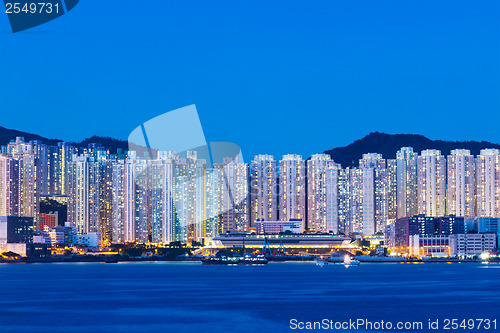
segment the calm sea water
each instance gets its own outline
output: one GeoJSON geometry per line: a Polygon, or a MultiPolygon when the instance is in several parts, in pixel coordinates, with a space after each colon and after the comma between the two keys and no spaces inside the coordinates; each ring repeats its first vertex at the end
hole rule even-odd
{"type": "Polygon", "coordinates": [[[455,318],[459,319],[480,318],[500,319],[500,265],[463,264],[362,264],[357,267],[332,266],[321,268],[312,263],[271,263],[266,266],[204,266],[199,263],[122,263],[116,264],[94,263],[0,264],[0,332],[254,332],[298,332],[290,329],[290,320],[295,318],[300,321],[319,321],[325,318],[337,321],[362,318],[374,321],[422,321],[427,325],[429,319],[455,318]]]}

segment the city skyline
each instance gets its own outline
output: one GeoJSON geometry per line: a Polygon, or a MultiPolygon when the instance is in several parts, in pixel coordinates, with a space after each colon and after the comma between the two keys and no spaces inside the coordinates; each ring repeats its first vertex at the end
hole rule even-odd
{"type": "Polygon", "coordinates": [[[0,156],[0,216],[33,217],[35,229],[43,229],[40,223],[40,197],[63,196],[68,198],[68,210],[67,221],[73,224],[78,235],[99,233],[104,239],[115,242],[167,243],[174,241],[196,241],[230,231],[252,231],[259,221],[301,221],[302,228],[324,233],[373,235],[386,233],[386,228],[400,218],[414,216],[500,217],[500,149],[484,149],[474,158],[467,149],[454,149],[449,156],[443,156],[439,150],[429,149],[417,153],[410,147],[403,147],[396,153],[397,159],[386,159],[379,153],[364,153],[358,166],[343,168],[326,154],[316,154],[306,160],[296,154],[287,154],[275,161],[272,155],[256,155],[252,161],[244,163],[237,157],[227,157],[211,166],[193,150],[183,156],[173,152],[158,151],[156,157],[140,158],[134,150],[122,155],[109,154],[104,146],[90,145],[85,149],[78,149],[62,142],[55,146],[48,146],[39,141],[26,142],[20,137],[3,147],[0,156]]]}

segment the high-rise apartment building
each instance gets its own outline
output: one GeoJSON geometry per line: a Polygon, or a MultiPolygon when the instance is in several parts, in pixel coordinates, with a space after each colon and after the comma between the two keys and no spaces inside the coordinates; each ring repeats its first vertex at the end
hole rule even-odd
{"type": "Polygon", "coordinates": [[[347,196],[349,202],[348,205],[349,208],[346,220],[346,226],[348,226],[348,230],[346,227],[346,233],[363,233],[363,196],[364,192],[363,183],[363,170],[356,168],[352,168],[350,169],[345,169],[348,173],[348,177],[347,196]]]}
{"type": "Polygon", "coordinates": [[[447,214],[451,215],[472,217],[475,216],[475,160],[469,150],[461,149],[451,150],[451,154],[447,158],[447,214]]]}
{"type": "Polygon", "coordinates": [[[69,184],[70,170],[69,165],[72,161],[73,155],[77,154],[78,152],[76,148],[65,142],[59,142],[57,147],[51,148],[52,154],[51,158],[52,162],[51,175],[52,185],[48,188],[51,188],[50,194],[61,195],[69,195],[69,184]]]}
{"type": "Polygon", "coordinates": [[[96,233],[100,231],[100,205],[101,183],[101,167],[100,162],[87,155],[74,155],[72,161],[68,164],[69,174],[68,183],[69,187],[68,216],[68,222],[72,222],[75,227],[78,234],[96,233]]]}
{"type": "Polygon", "coordinates": [[[333,166],[326,169],[326,231],[329,232],[345,234],[351,232],[352,228],[350,217],[351,192],[350,191],[350,173],[349,169],[342,169],[339,164],[334,164],[333,166]]]}
{"type": "Polygon", "coordinates": [[[277,176],[277,163],[272,155],[256,155],[251,163],[251,176],[250,183],[251,205],[251,225],[252,227],[256,226],[256,221],[274,221],[278,220],[278,204],[277,200],[278,196],[277,176]]]}
{"type": "Polygon", "coordinates": [[[0,216],[19,216],[19,188],[20,184],[19,179],[19,165],[18,161],[3,153],[0,157],[0,216]]]}
{"type": "Polygon", "coordinates": [[[476,158],[476,207],[477,211],[476,215],[479,217],[500,217],[500,150],[496,149],[483,149],[476,158]]]}
{"type": "Polygon", "coordinates": [[[150,189],[150,179],[149,175],[150,169],[148,168],[149,160],[137,160],[134,166],[134,198],[135,202],[134,209],[133,223],[134,241],[143,243],[147,243],[149,240],[149,235],[151,219],[151,199],[149,191],[150,189]]]}
{"type": "Polygon", "coordinates": [[[136,195],[135,191],[136,185],[136,164],[137,160],[135,151],[129,151],[126,162],[124,166],[124,213],[123,232],[123,236],[124,242],[131,242],[135,241],[135,213],[136,195]]]}
{"type": "Polygon", "coordinates": [[[444,216],[446,212],[446,161],[439,150],[424,150],[418,158],[417,172],[418,184],[418,212],[427,216],[444,216]]]}
{"type": "Polygon", "coordinates": [[[51,183],[50,167],[50,159],[49,150],[48,146],[37,140],[28,142],[33,148],[33,152],[37,157],[37,173],[38,191],[40,195],[44,195],[49,194],[49,184],[51,183]]]}
{"type": "Polygon", "coordinates": [[[221,177],[218,170],[214,168],[206,168],[205,189],[205,218],[203,222],[203,237],[211,238],[216,237],[219,232],[220,234],[219,228],[221,225],[220,221],[222,212],[220,199],[222,187],[219,185],[221,181],[221,177]]]}
{"type": "Polygon", "coordinates": [[[397,159],[388,159],[387,162],[387,201],[388,219],[388,223],[393,223],[397,218],[397,206],[398,208],[397,199],[397,159]]]}
{"type": "Polygon", "coordinates": [[[249,165],[246,163],[240,163],[238,157],[234,158],[224,158],[223,163],[215,166],[219,171],[219,180],[221,200],[222,218],[220,222],[222,228],[221,232],[234,231],[248,231],[250,226],[250,195],[249,190],[250,174],[249,165]]]}
{"type": "Polygon", "coordinates": [[[8,144],[7,148],[7,152],[17,163],[17,173],[12,181],[17,183],[16,187],[17,193],[13,195],[17,197],[17,216],[28,217],[33,217],[34,227],[38,228],[38,217],[40,209],[40,197],[43,180],[40,174],[40,158],[35,152],[33,144],[24,142],[24,138],[18,136],[15,141],[8,144]]]}
{"type": "Polygon", "coordinates": [[[328,210],[334,209],[333,205],[336,200],[338,195],[337,182],[338,173],[332,172],[328,174],[329,170],[336,170],[340,169],[340,165],[336,164],[327,154],[315,154],[307,162],[307,186],[308,190],[307,199],[307,226],[310,230],[314,230],[318,232],[327,232],[336,229],[333,225],[335,217],[332,210],[328,215],[328,210]]]}
{"type": "Polygon", "coordinates": [[[118,160],[112,165],[111,174],[111,187],[112,231],[111,241],[115,243],[124,242],[124,231],[125,209],[125,160],[118,160]]]}
{"type": "Polygon", "coordinates": [[[250,227],[250,196],[249,189],[250,175],[249,164],[239,162],[239,157],[234,158],[224,158],[222,164],[214,164],[214,168],[219,172],[219,185],[221,216],[220,225],[221,223],[220,231],[224,233],[228,231],[248,231],[250,227]]]}
{"type": "Polygon", "coordinates": [[[289,221],[292,219],[298,219],[302,220],[304,230],[306,226],[305,220],[306,216],[306,184],[305,163],[300,155],[290,154],[288,155],[284,155],[279,162],[279,220],[284,221],[289,221]]]}
{"type": "Polygon", "coordinates": [[[404,217],[413,216],[418,213],[418,193],[417,170],[418,154],[413,151],[413,148],[409,147],[403,147],[397,152],[396,159],[396,180],[397,184],[396,195],[397,209],[396,218],[400,218],[404,217]]]}
{"type": "Polygon", "coordinates": [[[362,224],[360,231],[364,235],[373,235],[378,232],[384,232],[388,216],[388,183],[386,163],[381,154],[372,153],[370,154],[364,154],[360,162],[360,169],[362,180],[362,205],[361,209],[362,213],[362,224]]]}

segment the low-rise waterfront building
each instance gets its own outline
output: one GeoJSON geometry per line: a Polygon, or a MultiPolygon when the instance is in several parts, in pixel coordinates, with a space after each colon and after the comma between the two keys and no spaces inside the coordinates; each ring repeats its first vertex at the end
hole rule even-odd
{"type": "Polygon", "coordinates": [[[89,233],[87,234],[81,235],[77,235],[77,238],[76,245],[79,246],[87,248],[97,248],[101,246],[102,246],[102,241],[101,234],[99,233],[89,233]]]}
{"type": "Polygon", "coordinates": [[[33,242],[33,217],[4,216],[0,216],[0,252],[12,251],[22,256],[26,256],[29,251],[30,246],[33,242]]]}
{"type": "Polygon", "coordinates": [[[232,232],[219,235],[213,239],[214,245],[218,248],[227,248],[242,247],[260,249],[267,243],[269,247],[282,247],[288,249],[299,249],[303,251],[307,249],[321,249],[321,248],[329,250],[332,248],[343,246],[345,247],[350,245],[352,241],[352,238],[328,234],[283,234],[279,235],[275,234],[271,235],[267,234],[258,235],[247,232],[232,232]]]}
{"type": "Polygon", "coordinates": [[[386,237],[388,241],[388,246],[396,249],[403,253],[409,252],[410,242],[410,237],[416,235],[442,235],[461,234],[465,233],[465,222],[463,217],[449,216],[433,217],[422,215],[417,215],[410,217],[406,217],[398,219],[393,223],[386,227],[386,237]]]}
{"type": "Polygon", "coordinates": [[[497,237],[497,241],[496,245],[498,249],[500,246],[500,218],[477,218],[475,223],[477,228],[478,233],[496,233],[497,237]]]}
{"type": "Polygon", "coordinates": [[[256,234],[278,234],[284,232],[289,231],[295,234],[300,234],[304,231],[303,226],[302,220],[280,221],[262,221],[256,220],[256,234]]]}
{"type": "Polygon", "coordinates": [[[450,256],[459,256],[470,257],[479,256],[483,253],[492,251],[496,246],[496,233],[482,233],[476,234],[470,233],[468,234],[464,234],[450,235],[450,256]]]}
{"type": "Polygon", "coordinates": [[[441,257],[445,257],[450,255],[450,235],[412,235],[409,239],[409,254],[412,256],[418,256],[441,257]]]}
{"type": "Polygon", "coordinates": [[[51,241],[52,246],[64,247],[66,246],[70,247],[76,244],[76,230],[71,222],[66,222],[65,226],[61,226],[46,228],[49,234],[51,241]]]}

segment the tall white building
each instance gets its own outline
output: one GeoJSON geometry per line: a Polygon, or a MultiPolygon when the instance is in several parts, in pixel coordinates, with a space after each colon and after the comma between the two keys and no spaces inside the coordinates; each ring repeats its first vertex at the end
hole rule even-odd
{"type": "Polygon", "coordinates": [[[222,226],[220,220],[222,209],[221,210],[220,191],[223,189],[220,185],[221,177],[218,170],[214,168],[207,168],[206,172],[205,203],[205,218],[203,227],[204,237],[213,238],[219,233],[223,231],[218,228],[222,226]]]}
{"type": "Polygon", "coordinates": [[[364,154],[360,162],[360,168],[362,175],[362,225],[361,232],[365,235],[373,235],[378,232],[384,232],[388,217],[388,194],[386,161],[383,159],[381,154],[372,153],[370,154],[364,154]]]}
{"type": "Polygon", "coordinates": [[[50,159],[48,146],[37,140],[34,140],[29,142],[33,147],[33,152],[37,157],[37,168],[36,168],[38,187],[38,191],[41,195],[45,195],[49,194],[49,185],[51,181],[51,176],[49,171],[50,165],[50,159]]]}
{"type": "Polygon", "coordinates": [[[306,207],[306,186],[305,163],[300,155],[291,154],[283,156],[279,163],[279,221],[289,221],[292,219],[301,219],[305,230],[306,207]]]}
{"type": "Polygon", "coordinates": [[[105,242],[111,242],[113,237],[113,184],[112,180],[113,176],[113,166],[117,161],[113,159],[106,159],[106,155],[100,162],[100,179],[99,186],[100,184],[99,203],[99,208],[100,218],[98,230],[105,242]]]}
{"type": "MultiPolygon", "coordinates": [[[[195,219],[194,224],[190,231],[189,240],[198,240],[204,237],[207,237],[206,230],[207,210],[206,208],[207,202],[206,198],[207,194],[207,173],[208,173],[206,161],[203,159],[197,159],[193,161],[195,188],[195,219]]],[[[248,215],[247,223],[249,223],[249,213],[248,215]]],[[[247,210],[249,209],[248,202],[247,204],[247,210]]],[[[246,184],[248,185],[248,179],[246,184]]]]}
{"type": "Polygon", "coordinates": [[[111,188],[112,221],[112,242],[116,243],[125,241],[124,236],[125,205],[125,160],[118,160],[112,165],[111,188]]]}
{"type": "Polygon", "coordinates": [[[346,219],[346,233],[363,233],[363,200],[364,196],[363,179],[363,170],[356,168],[352,168],[350,169],[346,169],[348,178],[347,194],[348,202],[348,213],[346,219]]]}
{"type": "Polygon", "coordinates": [[[397,159],[387,159],[387,199],[388,221],[389,224],[393,222],[397,219],[397,206],[398,208],[397,199],[397,159]]]}
{"type": "Polygon", "coordinates": [[[150,160],[140,160],[135,165],[135,199],[134,222],[134,226],[135,241],[145,243],[149,241],[149,235],[151,216],[151,212],[150,207],[151,203],[150,190],[150,174],[149,164],[150,160]]]}
{"type": "Polygon", "coordinates": [[[417,174],[418,182],[418,213],[428,216],[444,216],[446,213],[446,161],[439,150],[424,150],[418,158],[417,174]]]}
{"type": "Polygon", "coordinates": [[[15,198],[17,195],[17,216],[33,217],[35,228],[38,228],[38,217],[40,209],[40,197],[43,180],[41,174],[40,159],[35,150],[33,144],[24,142],[24,138],[18,136],[15,141],[8,144],[7,148],[7,152],[12,158],[17,166],[13,169],[16,173],[12,181],[17,184],[13,186],[18,193],[14,193],[15,198]]]}
{"type": "Polygon", "coordinates": [[[250,227],[250,195],[249,190],[250,172],[248,163],[240,163],[238,157],[234,158],[224,158],[222,164],[214,164],[214,168],[219,171],[219,179],[220,207],[222,211],[220,223],[221,226],[220,231],[224,233],[228,231],[248,231],[250,227]]]}
{"type": "Polygon", "coordinates": [[[345,234],[352,232],[353,227],[350,220],[350,190],[350,174],[349,169],[340,169],[338,173],[338,232],[345,234]]]}
{"type": "Polygon", "coordinates": [[[331,231],[336,234],[340,233],[344,234],[352,232],[352,228],[350,216],[351,193],[350,182],[350,169],[341,169],[341,165],[335,164],[333,167],[326,169],[326,228],[329,233],[331,231]]]}
{"type": "Polygon", "coordinates": [[[325,201],[326,206],[325,213],[326,217],[325,218],[326,222],[325,223],[327,232],[332,232],[336,234],[341,232],[339,219],[340,217],[340,206],[339,197],[340,190],[339,185],[341,168],[339,164],[337,169],[333,167],[325,169],[325,192],[326,190],[325,201]]]}
{"type": "Polygon", "coordinates": [[[135,198],[136,178],[136,163],[138,162],[135,151],[129,151],[124,168],[124,211],[123,234],[123,238],[124,242],[134,242],[136,238],[135,237],[135,210],[136,202],[135,198]]]}
{"type": "Polygon", "coordinates": [[[328,174],[329,170],[337,170],[341,167],[333,161],[329,155],[325,154],[314,154],[307,162],[307,185],[308,189],[307,200],[307,216],[308,221],[307,225],[309,229],[321,232],[336,231],[334,224],[335,214],[333,209],[338,210],[333,207],[336,202],[338,194],[337,183],[338,174],[333,171],[328,174]]]}
{"type": "Polygon", "coordinates": [[[408,217],[416,215],[418,212],[418,193],[417,170],[418,154],[413,151],[413,148],[409,147],[403,147],[397,152],[396,159],[397,187],[396,192],[397,211],[396,218],[408,217]]]}
{"type": "Polygon", "coordinates": [[[75,154],[71,163],[69,163],[69,187],[68,216],[68,221],[73,223],[78,234],[86,234],[99,232],[100,209],[100,163],[93,158],[86,155],[77,156],[75,154]]]}
{"type": "Polygon", "coordinates": [[[451,215],[472,217],[475,216],[475,160],[469,150],[461,149],[451,150],[451,154],[447,158],[447,214],[451,215]]]}
{"type": "Polygon", "coordinates": [[[197,172],[196,168],[197,162],[197,156],[196,152],[188,151],[186,157],[175,156],[174,163],[172,186],[173,190],[173,226],[172,234],[174,237],[174,241],[188,242],[196,239],[196,227],[198,226],[197,213],[199,209],[198,203],[204,198],[197,198],[197,172]]]}
{"type": "Polygon", "coordinates": [[[151,241],[154,243],[163,243],[167,242],[166,237],[166,221],[164,213],[165,211],[164,206],[166,205],[165,196],[165,188],[167,184],[165,174],[166,165],[162,159],[159,158],[152,161],[148,161],[148,177],[150,178],[149,193],[150,197],[151,235],[151,241]]]}
{"type": "Polygon", "coordinates": [[[0,216],[19,216],[19,188],[20,184],[19,179],[19,162],[6,154],[1,154],[0,157],[0,216]]]}
{"type": "Polygon", "coordinates": [[[38,172],[38,155],[31,153],[25,153],[20,156],[13,155],[19,160],[20,187],[19,188],[19,198],[20,216],[34,217],[34,224],[35,228],[38,228],[38,218],[40,210],[40,187],[41,183],[38,172]]]}
{"type": "Polygon", "coordinates": [[[59,142],[57,148],[55,148],[53,153],[52,160],[53,160],[52,164],[53,166],[51,170],[52,175],[51,177],[53,184],[51,191],[51,194],[62,195],[69,195],[69,178],[70,172],[69,167],[69,163],[71,163],[73,155],[77,153],[77,149],[69,144],[64,142],[59,142]]]}
{"type": "Polygon", "coordinates": [[[500,217],[500,151],[497,149],[483,149],[476,158],[476,197],[477,203],[476,208],[478,217],[500,217]]]}
{"type": "Polygon", "coordinates": [[[278,205],[277,201],[278,195],[277,176],[277,163],[272,155],[256,155],[251,164],[251,177],[250,181],[251,201],[251,225],[256,227],[256,221],[278,221],[278,205]]]}

